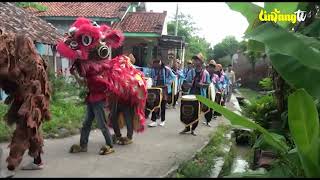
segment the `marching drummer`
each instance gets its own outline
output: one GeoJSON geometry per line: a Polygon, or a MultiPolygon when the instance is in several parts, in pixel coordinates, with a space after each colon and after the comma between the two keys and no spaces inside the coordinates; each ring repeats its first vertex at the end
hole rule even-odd
{"type": "MultiPolygon", "coordinates": [[[[165,66],[161,60],[156,58],[153,62],[153,67],[151,70],[151,77],[153,80],[153,86],[156,87],[161,87],[162,89],[162,100],[160,110],[161,123],[158,125],[163,126],[165,125],[165,120],[166,106],[168,98],[168,94],[172,93],[171,85],[174,79],[175,79],[175,75],[169,67],[165,66]]],[[[155,112],[152,112],[151,121],[152,121],[149,125],[150,127],[154,127],[158,126],[156,121],[159,116],[159,111],[155,112]]],[[[148,114],[145,115],[148,117],[148,114]]]]}
{"type": "MultiPolygon", "coordinates": [[[[215,74],[215,72],[216,62],[213,60],[211,60],[208,65],[207,69],[212,83],[213,83],[216,88],[217,86],[217,83],[219,78],[217,74],[215,74]]],[[[210,127],[211,126],[210,123],[212,119],[213,113],[213,109],[210,108],[209,112],[205,114],[205,116],[206,122],[204,122],[206,125],[210,127]]],[[[217,92],[217,87],[216,89],[217,92]]]]}
{"type": "MultiPolygon", "coordinates": [[[[193,70],[193,63],[190,59],[188,62],[187,60],[187,65],[183,70],[183,79],[182,81],[183,83],[187,76],[187,75],[192,68],[193,70]]],[[[189,93],[188,92],[188,88],[187,87],[183,85],[183,84],[182,82],[181,90],[182,88],[182,93],[185,94],[189,93]]]]}
{"type": "MultiPolygon", "coordinates": [[[[207,89],[209,85],[211,82],[210,77],[208,71],[204,68],[203,67],[204,60],[203,56],[200,52],[198,55],[192,57],[194,65],[194,69],[191,69],[188,73],[186,79],[186,86],[190,88],[189,93],[189,94],[196,95],[201,95],[205,97],[207,97],[207,89]]],[[[198,121],[191,125],[191,133],[192,135],[196,135],[194,132],[196,128],[198,125],[198,121]]],[[[190,131],[190,126],[188,126],[180,133],[186,133],[190,131]]]]}
{"type": "MultiPolygon", "coordinates": [[[[226,91],[225,92],[227,85],[227,77],[226,79],[225,75],[223,71],[223,68],[221,64],[216,64],[215,73],[217,75],[214,81],[215,81],[217,93],[216,96],[216,103],[221,104],[219,105],[224,105],[224,100],[223,100],[225,95],[226,91]]],[[[214,114],[215,116],[219,116],[222,114],[215,112],[214,114]]]]}

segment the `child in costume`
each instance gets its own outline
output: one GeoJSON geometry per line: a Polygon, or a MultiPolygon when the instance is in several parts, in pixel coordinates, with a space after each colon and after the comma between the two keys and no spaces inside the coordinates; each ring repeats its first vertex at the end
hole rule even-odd
{"type": "Polygon", "coordinates": [[[135,116],[132,120],[133,128],[138,132],[144,131],[145,117],[144,110],[147,92],[146,85],[141,72],[133,67],[126,56],[120,56],[110,59],[111,52],[111,48],[118,48],[124,40],[123,34],[116,30],[112,30],[109,26],[105,25],[100,26],[88,19],[84,18],[78,18],[69,30],[68,34],[66,34],[66,38],[58,43],[57,48],[58,52],[63,56],[75,61],[74,68],[71,68],[71,71],[76,71],[84,79],[85,85],[89,88],[89,93],[87,99],[88,104],[91,103],[87,110],[87,118],[83,125],[80,141],[80,145],[76,144],[71,147],[70,152],[76,152],[87,151],[86,147],[92,121],[94,116],[99,117],[98,126],[102,131],[106,141],[106,145],[100,149],[100,154],[108,154],[114,152],[112,145],[112,139],[107,127],[107,120],[103,110],[111,110],[112,102],[120,102],[129,106],[134,110],[135,116]]]}

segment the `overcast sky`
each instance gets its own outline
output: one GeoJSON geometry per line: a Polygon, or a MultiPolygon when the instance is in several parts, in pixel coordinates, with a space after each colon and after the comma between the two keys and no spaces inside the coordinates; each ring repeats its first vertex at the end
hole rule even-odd
{"type": "MultiPolygon", "coordinates": [[[[220,42],[225,36],[232,35],[236,37],[240,41],[248,25],[247,19],[239,13],[231,10],[226,3],[222,2],[178,2],[179,12],[186,14],[190,14],[193,18],[194,21],[200,30],[199,31],[199,35],[206,38],[208,42],[214,45],[220,42]]],[[[172,20],[174,18],[176,11],[177,2],[147,2],[146,5],[147,11],[153,10],[155,12],[160,12],[167,11],[167,16],[168,20],[172,20]]],[[[254,3],[262,6],[263,6],[263,3],[254,3]]]]}

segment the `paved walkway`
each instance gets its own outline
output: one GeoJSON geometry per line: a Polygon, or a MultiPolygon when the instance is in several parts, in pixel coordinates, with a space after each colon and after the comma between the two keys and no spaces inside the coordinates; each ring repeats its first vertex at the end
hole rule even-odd
{"type": "MultiPolygon", "coordinates": [[[[181,135],[177,133],[183,129],[183,124],[179,121],[180,112],[178,104],[177,109],[167,109],[167,122],[165,127],[147,128],[143,134],[134,134],[134,143],[126,146],[115,145],[115,153],[105,156],[98,155],[98,151],[100,147],[104,142],[102,134],[99,130],[93,130],[90,135],[89,145],[87,153],[73,154],[67,153],[71,145],[79,142],[79,135],[74,136],[62,139],[45,140],[44,155],[45,169],[37,171],[27,171],[17,170],[15,177],[162,177],[174,166],[189,158],[201,147],[209,140],[209,136],[220,123],[224,123],[224,119],[220,118],[213,120],[212,127],[207,127],[200,122],[196,132],[199,136],[185,135],[181,135]]],[[[1,167],[6,167],[5,160],[9,152],[7,147],[8,143],[0,144],[4,151],[1,161],[1,167]]],[[[32,160],[29,156],[25,155],[22,165],[26,164],[32,160]]],[[[124,130],[123,134],[127,134],[124,130]]]]}

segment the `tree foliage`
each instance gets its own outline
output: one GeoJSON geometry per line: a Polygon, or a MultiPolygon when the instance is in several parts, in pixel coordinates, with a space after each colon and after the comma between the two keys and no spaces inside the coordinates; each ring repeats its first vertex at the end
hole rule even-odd
{"type": "Polygon", "coordinates": [[[226,36],[222,41],[214,46],[211,55],[210,53],[211,57],[212,58],[217,60],[226,56],[228,56],[232,57],[232,55],[236,53],[240,46],[240,44],[236,39],[234,36],[226,36]]]}
{"type": "MultiPolygon", "coordinates": [[[[185,54],[186,59],[191,59],[192,56],[201,52],[207,60],[208,56],[208,52],[210,48],[210,43],[206,41],[206,39],[199,36],[197,34],[199,30],[200,29],[196,27],[196,24],[190,15],[185,15],[187,14],[180,13],[178,16],[178,30],[177,35],[185,38],[186,43],[188,43],[187,47],[186,48],[186,56],[185,54]]],[[[175,20],[168,22],[167,29],[169,35],[175,35],[175,30],[176,24],[175,20]]]]}
{"type": "Polygon", "coordinates": [[[26,8],[29,7],[34,8],[39,11],[46,11],[48,8],[45,6],[37,2],[16,2],[15,5],[22,8],[26,8]]]}

